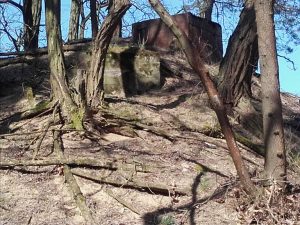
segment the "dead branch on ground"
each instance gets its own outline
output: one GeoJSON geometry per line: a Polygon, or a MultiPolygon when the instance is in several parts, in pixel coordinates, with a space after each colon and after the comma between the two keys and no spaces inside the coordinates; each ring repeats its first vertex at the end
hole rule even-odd
{"type": "Polygon", "coordinates": [[[125,188],[130,188],[143,190],[147,192],[164,195],[168,196],[171,195],[191,195],[191,191],[190,190],[173,187],[162,184],[158,184],[153,182],[147,182],[140,180],[135,179],[137,178],[131,178],[130,180],[120,181],[116,179],[112,179],[104,178],[93,173],[89,173],[83,172],[76,170],[72,170],[72,173],[77,176],[93,181],[98,183],[102,183],[125,188]]]}
{"type": "Polygon", "coordinates": [[[41,160],[24,160],[6,159],[0,161],[0,169],[4,167],[23,166],[41,166],[62,165],[77,166],[96,167],[111,170],[118,170],[138,172],[148,173],[152,172],[156,170],[160,170],[164,167],[160,166],[151,166],[133,162],[119,162],[115,159],[99,159],[97,160],[93,158],[71,158],[66,157],[62,158],[56,158],[50,159],[46,158],[41,160]]]}

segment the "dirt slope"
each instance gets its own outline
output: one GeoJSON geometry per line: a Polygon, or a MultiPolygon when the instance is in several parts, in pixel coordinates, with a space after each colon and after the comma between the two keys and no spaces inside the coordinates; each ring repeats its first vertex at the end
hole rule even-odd
{"type": "MultiPolygon", "coordinates": [[[[247,221],[239,204],[243,194],[237,188],[236,172],[219,128],[218,123],[198,78],[187,65],[183,57],[179,55],[162,55],[164,61],[174,73],[166,74],[163,87],[144,94],[123,99],[107,96],[107,110],[111,113],[100,120],[107,128],[101,139],[93,140],[84,137],[81,132],[71,131],[63,132],[64,156],[78,159],[82,157],[102,161],[109,160],[124,165],[134,165],[130,170],[121,168],[114,170],[86,167],[74,167],[72,171],[83,172],[118,182],[115,186],[91,181],[75,176],[88,205],[97,224],[109,225],[134,224],[159,224],[163,225],[180,224],[249,224],[251,220],[247,221]],[[157,185],[166,186],[170,193],[163,193],[150,187],[157,185]],[[136,180],[145,188],[130,188],[125,185],[136,180]],[[143,165],[147,165],[151,172],[145,173],[136,171],[143,165]],[[186,191],[187,195],[173,194],[178,189],[186,191]]],[[[27,167],[23,166],[1,168],[0,173],[0,224],[20,225],[27,224],[54,224],[86,224],[77,207],[62,173],[62,166],[27,167]]],[[[41,135],[52,115],[49,114],[19,121],[17,114],[28,108],[28,100],[20,93],[0,98],[0,123],[1,127],[0,146],[0,161],[10,159],[31,160],[41,135]]],[[[282,96],[287,130],[289,130],[288,141],[290,148],[295,152],[299,151],[299,133],[300,110],[298,97],[284,93],[282,96]]],[[[254,177],[263,170],[263,157],[241,144],[241,150],[246,163],[254,177]]],[[[53,151],[53,132],[47,131],[36,159],[55,159],[56,155],[53,151]]],[[[293,158],[293,166],[288,178],[294,185],[299,185],[299,161],[293,158]]],[[[38,100],[45,99],[49,95],[47,79],[36,91],[38,100]]],[[[300,198],[299,190],[291,195],[291,201],[299,207],[300,198]]],[[[286,219],[291,224],[297,224],[297,214],[286,219]]],[[[67,129],[57,124],[50,129],[67,129]]],[[[238,128],[237,122],[231,119],[232,124],[238,128]]]]}

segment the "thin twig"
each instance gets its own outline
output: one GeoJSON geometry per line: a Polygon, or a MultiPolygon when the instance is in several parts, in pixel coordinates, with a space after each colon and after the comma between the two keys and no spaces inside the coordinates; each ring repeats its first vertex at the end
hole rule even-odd
{"type": "Polygon", "coordinates": [[[282,58],[286,60],[288,62],[292,64],[292,68],[295,72],[296,69],[294,61],[287,57],[279,54],[277,54],[277,56],[282,58]]]}
{"type": "Polygon", "coordinates": [[[134,207],[123,199],[114,194],[110,189],[106,189],[105,191],[109,196],[113,198],[121,204],[130,210],[138,215],[141,215],[141,213],[134,207]]]}

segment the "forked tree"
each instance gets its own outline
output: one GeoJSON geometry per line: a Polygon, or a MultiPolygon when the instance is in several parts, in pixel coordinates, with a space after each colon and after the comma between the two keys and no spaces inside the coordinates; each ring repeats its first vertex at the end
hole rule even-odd
{"type": "Polygon", "coordinates": [[[130,6],[129,0],[117,0],[113,1],[109,9],[109,13],[102,24],[100,29],[95,38],[93,44],[90,69],[83,78],[80,91],[79,92],[81,102],[75,101],[70,91],[70,85],[67,79],[65,67],[64,56],[62,49],[60,23],[60,0],[45,0],[46,16],[46,25],[48,49],[48,55],[50,67],[50,80],[52,91],[52,96],[55,102],[59,103],[62,112],[66,119],[71,122],[76,129],[83,129],[83,120],[91,115],[90,112],[92,108],[97,110],[99,105],[101,105],[103,100],[103,76],[106,56],[108,47],[114,32],[122,17],[130,6]]]}
{"type": "Polygon", "coordinates": [[[48,55],[50,71],[50,81],[52,92],[52,97],[55,102],[57,101],[60,105],[61,110],[63,114],[68,121],[73,123],[73,126],[77,129],[82,129],[82,113],[79,108],[75,103],[72,98],[67,79],[66,75],[64,54],[63,53],[61,40],[60,17],[60,0],[45,0],[46,24],[46,30],[48,51],[48,55]]]}

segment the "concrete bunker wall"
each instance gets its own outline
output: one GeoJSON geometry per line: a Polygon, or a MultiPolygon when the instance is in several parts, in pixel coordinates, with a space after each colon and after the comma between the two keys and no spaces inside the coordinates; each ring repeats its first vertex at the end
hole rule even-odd
{"type": "MultiPolygon", "coordinates": [[[[222,38],[222,33],[221,26],[218,24],[202,18],[195,16],[189,12],[184,14],[179,14],[172,16],[175,22],[179,27],[189,38],[193,43],[197,45],[202,54],[206,60],[206,63],[216,63],[221,61],[223,55],[222,38]]],[[[178,47],[177,41],[170,29],[159,19],[153,19],[132,24],[132,28],[133,42],[140,45],[144,45],[150,48],[168,51],[178,47]]]]}
{"type": "MultiPolygon", "coordinates": [[[[157,88],[161,86],[160,67],[160,58],[158,53],[151,51],[134,47],[130,45],[114,45],[109,48],[106,61],[104,76],[104,89],[107,94],[125,97],[125,96],[144,92],[152,88],[157,88]]],[[[45,80],[48,80],[50,74],[47,50],[41,52],[41,54],[35,55],[26,55],[10,59],[10,63],[3,67],[4,61],[0,59],[0,95],[5,95],[13,87],[22,85],[25,86],[37,86],[45,80]]],[[[91,43],[84,43],[84,44],[69,46],[64,46],[65,50],[64,55],[65,57],[66,71],[68,77],[71,83],[73,77],[79,72],[89,70],[91,53],[91,43]]]]}

